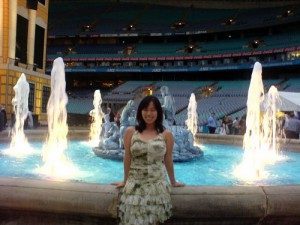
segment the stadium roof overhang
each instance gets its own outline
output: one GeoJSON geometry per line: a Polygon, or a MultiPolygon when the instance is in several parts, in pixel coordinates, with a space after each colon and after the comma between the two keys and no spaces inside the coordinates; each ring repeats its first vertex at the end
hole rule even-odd
{"type": "MultiPolygon", "coordinates": [[[[278,0],[230,0],[232,1],[226,0],[179,0],[181,1],[175,0],[163,0],[165,1],[157,0],[119,0],[116,2],[125,3],[134,3],[154,5],[159,5],[179,7],[183,7],[187,8],[187,7],[219,9],[235,9],[264,8],[281,7],[295,5],[300,5],[300,0],[284,0],[286,1],[278,0]]],[[[115,3],[117,0],[85,0],[85,2],[93,1],[110,2],[115,3]]],[[[81,0],[51,0],[51,2],[76,1],[83,1],[81,0]]]]}
{"type": "Polygon", "coordinates": [[[218,9],[218,8],[222,9],[229,8],[227,9],[234,8],[264,8],[279,7],[300,4],[300,0],[284,0],[286,1],[278,0],[230,0],[232,1],[224,0],[179,0],[181,1],[175,0],[163,0],[165,1],[157,0],[119,0],[119,2],[123,2],[139,3],[143,3],[161,5],[180,7],[192,7],[190,6],[197,8],[213,8],[218,9]]]}
{"type": "MultiPolygon", "coordinates": [[[[300,93],[296,92],[292,92],[280,91],[278,93],[278,98],[276,101],[276,108],[281,111],[300,111],[300,93]]],[[[266,97],[261,106],[262,111],[266,110],[267,104],[267,99],[266,97]]]]}
{"type": "Polygon", "coordinates": [[[294,92],[287,92],[281,91],[279,92],[280,102],[281,100],[280,109],[282,111],[300,111],[300,93],[294,92]]]}

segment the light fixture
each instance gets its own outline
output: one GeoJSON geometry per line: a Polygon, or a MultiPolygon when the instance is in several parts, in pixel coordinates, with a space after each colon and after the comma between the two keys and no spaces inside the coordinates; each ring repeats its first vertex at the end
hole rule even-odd
{"type": "Polygon", "coordinates": [[[226,25],[228,25],[226,26],[232,25],[236,23],[236,20],[233,18],[229,18],[226,20],[221,24],[226,25]]]}
{"type": "Polygon", "coordinates": [[[18,66],[19,62],[20,62],[20,58],[16,57],[14,61],[14,65],[17,66],[18,66]]]}
{"type": "Polygon", "coordinates": [[[174,22],[171,27],[173,29],[177,30],[182,28],[186,26],[186,22],[183,20],[179,20],[175,22],[174,22]]]}
{"type": "Polygon", "coordinates": [[[35,62],[33,65],[33,71],[36,71],[37,69],[37,64],[35,62]]]}
{"type": "Polygon", "coordinates": [[[134,31],[136,29],[134,24],[128,24],[126,28],[124,29],[127,31],[134,31]]]}

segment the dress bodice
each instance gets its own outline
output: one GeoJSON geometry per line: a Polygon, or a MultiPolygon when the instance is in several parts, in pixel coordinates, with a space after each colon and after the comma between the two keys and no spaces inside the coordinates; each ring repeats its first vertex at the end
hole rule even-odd
{"type": "Polygon", "coordinates": [[[164,137],[161,133],[155,137],[149,140],[145,140],[141,139],[139,132],[135,131],[132,138],[131,143],[131,147],[130,149],[132,157],[131,162],[131,172],[135,174],[134,179],[140,179],[153,181],[157,179],[161,179],[164,175],[164,166],[163,162],[164,160],[164,156],[166,152],[166,145],[164,137]]]}

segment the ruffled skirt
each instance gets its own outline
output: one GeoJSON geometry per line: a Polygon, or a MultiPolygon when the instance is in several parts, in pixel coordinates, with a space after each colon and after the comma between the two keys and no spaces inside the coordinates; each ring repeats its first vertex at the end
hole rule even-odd
{"type": "Polygon", "coordinates": [[[162,223],[169,218],[170,218],[172,205],[171,206],[170,188],[169,184],[165,181],[161,181],[149,182],[145,183],[136,181],[130,181],[128,180],[125,186],[121,191],[119,208],[118,211],[118,215],[120,219],[120,225],[150,225],[155,224],[158,222],[162,223]]]}

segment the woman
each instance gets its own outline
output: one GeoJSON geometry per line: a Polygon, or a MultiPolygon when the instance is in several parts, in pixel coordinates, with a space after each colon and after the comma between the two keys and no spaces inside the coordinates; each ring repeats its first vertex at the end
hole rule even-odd
{"type": "Polygon", "coordinates": [[[119,188],[124,187],[121,192],[119,208],[119,216],[121,224],[136,225],[152,225],[163,222],[171,216],[171,208],[170,187],[165,175],[165,167],[172,187],[182,187],[184,184],[177,182],[174,175],[172,152],[174,143],[172,133],[163,127],[163,113],[161,105],[158,99],[153,96],[148,96],[143,99],[138,107],[137,116],[137,126],[127,128],[124,137],[124,146],[125,150],[124,161],[124,181],[119,183],[114,184],[119,188]]]}

